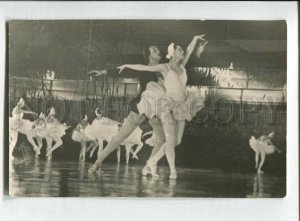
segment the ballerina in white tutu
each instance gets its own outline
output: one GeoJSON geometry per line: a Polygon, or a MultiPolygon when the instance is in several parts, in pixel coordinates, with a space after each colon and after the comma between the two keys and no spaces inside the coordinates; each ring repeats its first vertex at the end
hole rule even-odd
{"type": "MultiPolygon", "coordinates": [[[[36,157],[38,157],[42,148],[42,140],[43,138],[47,140],[48,139],[52,140],[50,139],[52,138],[48,138],[47,133],[47,121],[45,115],[42,113],[40,113],[39,117],[34,121],[33,125],[32,134],[34,138],[36,138],[38,144],[38,148],[36,151],[36,157]]],[[[50,141],[46,142],[48,143],[52,142],[50,141]]]]}
{"type": "Polygon", "coordinates": [[[268,135],[269,136],[264,135],[260,137],[257,139],[253,136],[250,138],[249,143],[250,147],[255,151],[255,161],[256,165],[255,168],[257,169],[257,173],[263,173],[263,171],[261,169],[265,161],[265,156],[271,154],[275,152],[275,150],[281,153],[281,151],[275,147],[271,141],[275,134],[274,132],[273,132],[268,135]],[[259,156],[260,158],[260,165],[259,162],[259,156]]]}
{"type": "Polygon", "coordinates": [[[12,111],[12,117],[9,118],[9,138],[10,136],[9,143],[9,151],[10,159],[14,159],[13,155],[13,151],[16,145],[18,138],[18,133],[21,133],[25,135],[30,143],[33,147],[36,152],[37,152],[39,148],[38,147],[34,141],[32,132],[33,126],[33,122],[26,119],[23,119],[23,115],[26,114],[31,114],[36,115],[36,113],[31,111],[23,110],[23,108],[25,105],[24,99],[22,97],[12,111]]]}
{"type": "Polygon", "coordinates": [[[46,155],[49,161],[52,157],[52,152],[62,145],[63,143],[61,137],[65,135],[66,134],[65,131],[69,128],[66,124],[59,122],[57,118],[55,116],[55,109],[56,108],[52,107],[51,108],[47,117],[46,116],[47,124],[47,150],[46,155]],[[53,140],[56,143],[52,146],[53,140]]]}
{"type": "MultiPolygon", "coordinates": [[[[142,136],[142,130],[138,127],[120,144],[125,146],[126,154],[126,164],[128,164],[129,163],[130,153],[134,156],[132,157],[138,159],[137,154],[141,149],[143,146],[143,144],[141,140],[142,136]],[[138,145],[134,152],[132,148],[134,145],[138,145]]],[[[117,150],[117,155],[118,163],[120,163],[120,148],[121,148],[120,146],[117,150]]],[[[127,118],[123,119],[126,120],[126,119],[127,118]]]]}
{"type": "Polygon", "coordinates": [[[197,51],[199,57],[208,42],[204,38],[203,40],[204,35],[197,35],[193,39],[187,48],[186,54],[179,45],[172,43],[168,46],[168,52],[167,59],[169,59],[169,63],[161,64],[151,66],[135,64],[137,65],[127,64],[119,67],[121,73],[124,68],[127,68],[139,71],[159,72],[163,75],[164,81],[164,87],[155,82],[148,83],[146,90],[143,92],[141,100],[138,106],[139,113],[143,114],[149,118],[158,117],[162,123],[166,138],[166,142],[155,155],[150,158],[147,163],[147,166],[152,175],[156,176],[155,167],[159,159],[166,153],[170,169],[170,179],[176,179],[177,175],[175,165],[175,152],[174,147],[181,143],[186,120],[190,121],[196,114],[200,110],[204,107],[204,97],[191,93],[187,93],[186,89],[187,77],[185,66],[195,48],[197,41],[200,40],[200,45],[197,51]]]}
{"type": "Polygon", "coordinates": [[[88,151],[90,148],[97,147],[98,144],[97,143],[95,140],[91,140],[90,138],[86,136],[85,130],[88,125],[88,118],[86,114],[85,115],[81,120],[79,124],[77,125],[72,134],[72,139],[75,141],[80,143],[81,144],[81,148],[79,157],[79,161],[85,161],[85,157],[87,150],[86,146],[87,142],[91,141],[89,148],[88,146],[88,151]]]}
{"type": "MultiPolygon", "coordinates": [[[[96,117],[93,121],[91,125],[88,125],[85,129],[85,134],[88,139],[97,141],[99,147],[98,152],[98,156],[100,155],[103,149],[103,142],[105,139],[108,143],[118,132],[119,128],[118,126],[119,124],[120,123],[105,117],[103,117],[102,113],[99,113],[99,109],[98,107],[95,111],[96,117]]],[[[97,146],[93,146],[90,154],[90,158],[92,156],[97,146]]]]}

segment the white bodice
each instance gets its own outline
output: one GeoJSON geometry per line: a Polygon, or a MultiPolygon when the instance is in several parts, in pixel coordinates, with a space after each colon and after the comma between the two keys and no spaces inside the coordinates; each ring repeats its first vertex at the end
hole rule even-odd
{"type": "Polygon", "coordinates": [[[185,89],[186,89],[187,77],[186,71],[184,67],[182,65],[181,67],[183,71],[181,74],[179,74],[170,69],[169,63],[168,65],[167,63],[168,71],[169,72],[165,73],[164,85],[165,83],[166,92],[171,98],[178,102],[182,102],[185,100],[186,96],[185,89]]]}

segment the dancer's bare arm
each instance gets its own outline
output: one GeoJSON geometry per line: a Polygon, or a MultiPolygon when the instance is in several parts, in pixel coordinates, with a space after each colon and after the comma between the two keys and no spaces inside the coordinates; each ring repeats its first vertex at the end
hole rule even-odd
{"type": "Polygon", "coordinates": [[[24,110],[23,111],[24,114],[29,114],[36,115],[38,114],[32,111],[24,110]]]}
{"type": "Polygon", "coordinates": [[[190,57],[190,56],[195,48],[197,41],[197,40],[201,40],[205,43],[200,43],[200,47],[202,47],[202,51],[203,51],[205,47],[208,42],[203,38],[205,35],[204,33],[203,35],[199,35],[195,36],[194,37],[188,46],[186,50],[186,53],[184,58],[182,62],[182,65],[185,66],[188,61],[190,57]]]}
{"type": "Polygon", "coordinates": [[[91,75],[94,74],[95,78],[97,76],[101,76],[109,74],[107,73],[109,72],[105,69],[101,70],[92,70],[87,73],[87,75],[91,75]]]}
{"type": "Polygon", "coordinates": [[[118,67],[120,73],[126,68],[132,69],[133,70],[140,71],[157,72],[166,72],[167,70],[166,64],[160,64],[151,66],[138,64],[126,64],[118,67]]]}

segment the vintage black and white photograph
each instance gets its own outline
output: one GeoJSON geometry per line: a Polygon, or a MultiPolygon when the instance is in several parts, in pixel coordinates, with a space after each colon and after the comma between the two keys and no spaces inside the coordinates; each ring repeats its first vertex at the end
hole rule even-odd
{"type": "Polygon", "coordinates": [[[8,20],[7,25],[8,63],[7,74],[9,85],[9,146],[5,146],[9,160],[9,194],[13,197],[143,197],[252,198],[283,198],[286,194],[286,177],[287,81],[287,24],[285,20],[131,20],[124,19],[111,20],[8,20]]]}

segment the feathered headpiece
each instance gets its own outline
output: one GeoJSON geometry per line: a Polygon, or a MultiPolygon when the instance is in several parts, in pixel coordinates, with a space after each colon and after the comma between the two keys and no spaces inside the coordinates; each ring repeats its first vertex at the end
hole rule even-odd
{"type": "Polygon", "coordinates": [[[173,57],[175,49],[174,50],[175,43],[171,42],[173,43],[169,43],[171,44],[169,45],[167,50],[168,52],[168,54],[166,56],[167,59],[171,59],[173,57]]]}

